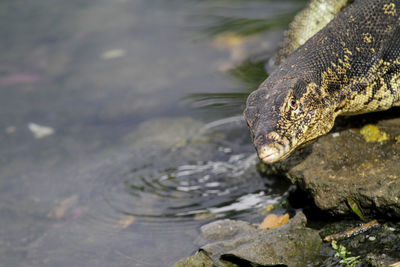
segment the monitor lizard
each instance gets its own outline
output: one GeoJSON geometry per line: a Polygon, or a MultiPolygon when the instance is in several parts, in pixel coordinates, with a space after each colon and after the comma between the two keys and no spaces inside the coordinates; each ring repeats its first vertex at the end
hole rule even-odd
{"type": "Polygon", "coordinates": [[[327,133],[332,129],[336,117],[340,115],[351,115],[386,110],[394,106],[400,106],[400,0],[357,0],[344,9],[323,28],[287,57],[283,63],[248,97],[244,114],[254,145],[261,160],[267,163],[273,163],[286,158],[297,148],[302,146],[318,137],[327,133]]]}

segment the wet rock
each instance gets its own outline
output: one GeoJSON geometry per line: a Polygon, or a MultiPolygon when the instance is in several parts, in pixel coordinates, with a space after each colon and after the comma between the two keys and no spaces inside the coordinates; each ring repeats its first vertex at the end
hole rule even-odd
{"type": "MultiPolygon", "coordinates": [[[[364,125],[352,126],[329,134],[320,138],[313,144],[298,152],[292,157],[283,162],[264,168],[266,173],[283,171],[291,181],[312,194],[315,202],[318,207],[336,214],[352,213],[347,201],[351,200],[358,204],[364,215],[379,215],[387,217],[400,218],[400,145],[395,139],[400,133],[400,117],[378,121],[371,121],[389,136],[387,141],[371,143],[366,141],[360,132],[360,127],[372,122],[367,119],[364,125]]],[[[365,115],[357,118],[363,120],[373,115],[365,115]]],[[[391,114],[398,114],[398,110],[394,109],[391,114]]]]}
{"type": "Polygon", "coordinates": [[[245,221],[223,220],[217,221],[206,225],[201,228],[203,238],[209,242],[206,246],[201,247],[200,251],[206,255],[213,261],[216,266],[242,266],[248,264],[267,266],[281,265],[292,266],[306,266],[307,263],[314,262],[318,257],[322,241],[317,230],[315,230],[305,227],[306,219],[303,213],[299,213],[287,223],[279,227],[267,230],[261,230],[256,226],[245,221]]]}
{"type": "Polygon", "coordinates": [[[181,260],[174,265],[174,267],[189,267],[187,266],[194,267],[213,267],[213,261],[202,251],[200,251],[194,255],[187,258],[181,260]]]}
{"type": "MultiPolygon", "coordinates": [[[[342,240],[337,240],[337,245],[344,247],[347,252],[350,253],[347,257],[357,257],[359,264],[356,266],[390,266],[400,260],[400,223],[381,222],[363,233],[356,233],[342,240]]],[[[321,235],[325,235],[328,233],[346,233],[348,228],[351,228],[358,223],[354,221],[341,221],[326,225],[321,230],[321,235]]],[[[335,253],[332,253],[332,247],[331,243],[324,243],[321,249],[321,254],[329,256],[324,261],[322,265],[325,266],[338,266],[339,260],[344,259],[335,253]]]]}

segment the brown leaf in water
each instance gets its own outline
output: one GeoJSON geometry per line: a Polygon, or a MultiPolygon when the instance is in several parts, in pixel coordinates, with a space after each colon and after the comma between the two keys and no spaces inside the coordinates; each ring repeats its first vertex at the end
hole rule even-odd
{"type": "Polygon", "coordinates": [[[131,225],[135,220],[135,218],[134,216],[130,216],[121,219],[115,224],[114,224],[113,228],[117,230],[120,230],[125,229],[131,225]]]}
{"type": "Polygon", "coordinates": [[[73,195],[63,200],[57,205],[48,213],[48,217],[51,218],[56,219],[60,219],[64,217],[69,209],[76,205],[78,201],[79,197],[78,195],[73,195]]]}
{"type": "Polygon", "coordinates": [[[271,214],[267,215],[261,224],[260,223],[259,229],[263,230],[273,228],[278,227],[285,224],[289,221],[289,214],[286,213],[285,215],[279,216],[275,214],[271,214]]]}
{"type": "Polygon", "coordinates": [[[8,86],[9,85],[13,85],[30,84],[35,83],[41,80],[41,78],[39,75],[31,74],[15,73],[17,74],[12,74],[5,76],[0,77],[0,85],[4,85],[8,86]]]}

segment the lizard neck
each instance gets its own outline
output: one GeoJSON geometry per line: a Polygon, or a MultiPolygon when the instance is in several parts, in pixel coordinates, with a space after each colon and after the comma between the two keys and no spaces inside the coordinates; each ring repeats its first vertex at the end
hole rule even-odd
{"type": "Polygon", "coordinates": [[[400,106],[400,64],[398,65],[394,62],[385,62],[382,60],[376,66],[374,71],[369,72],[366,76],[352,80],[341,92],[345,96],[341,96],[342,100],[338,107],[339,115],[352,115],[386,110],[394,106],[400,106]],[[384,66],[390,66],[390,68],[384,66]]]}

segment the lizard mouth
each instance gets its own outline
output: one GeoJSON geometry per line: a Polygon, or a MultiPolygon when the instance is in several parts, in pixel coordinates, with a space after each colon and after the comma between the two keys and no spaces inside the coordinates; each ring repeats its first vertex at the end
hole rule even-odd
{"type": "Polygon", "coordinates": [[[259,149],[258,154],[259,158],[265,163],[269,164],[274,163],[278,161],[282,158],[282,154],[284,154],[279,150],[277,148],[266,145],[264,145],[259,149]]]}

